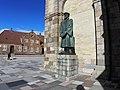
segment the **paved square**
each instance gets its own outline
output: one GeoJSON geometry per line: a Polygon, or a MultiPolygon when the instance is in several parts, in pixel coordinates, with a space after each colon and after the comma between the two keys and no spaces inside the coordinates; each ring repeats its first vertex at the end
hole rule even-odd
{"type": "Polygon", "coordinates": [[[48,71],[44,71],[40,66],[42,63],[44,59],[43,55],[42,57],[41,55],[38,59],[33,59],[35,58],[33,57],[30,58],[34,58],[30,60],[27,57],[27,61],[25,58],[24,60],[24,56],[21,56],[22,60],[18,59],[20,58],[18,57],[17,56],[15,60],[0,60],[0,90],[76,90],[76,88],[78,85],[82,85],[83,86],[85,90],[116,90],[117,84],[115,83],[110,82],[103,80],[99,80],[99,81],[94,78],[92,80],[91,77],[86,75],[81,75],[73,80],[67,81],[61,81],[54,77],[58,73],[53,73],[48,71]],[[105,86],[105,88],[102,87],[105,86]]]}

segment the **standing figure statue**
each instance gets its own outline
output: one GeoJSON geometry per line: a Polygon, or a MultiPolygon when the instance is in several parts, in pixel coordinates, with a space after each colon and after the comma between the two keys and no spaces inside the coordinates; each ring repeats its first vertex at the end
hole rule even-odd
{"type": "Polygon", "coordinates": [[[64,48],[64,51],[59,54],[69,54],[67,55],[71,54],[75,54],[75,47],[74,49],[75,45],[75,40],[73,36],[73,20],[71,19],[69,19],[70,13],[66,12],[64,14],[64,20],[61,22],[60,27],[60,37],[62,38],[61,43],[61,48],[64,48]]]}

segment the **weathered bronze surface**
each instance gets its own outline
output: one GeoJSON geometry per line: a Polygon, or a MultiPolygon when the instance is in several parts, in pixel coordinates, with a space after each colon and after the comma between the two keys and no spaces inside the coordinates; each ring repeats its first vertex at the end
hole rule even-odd
{"type": "Polygon", "coordinates": [[[62,38],[61,43],[61,48],[64,48],[64,51],[59,54],[75,54],[75,48],[74,50],[75,44],[75,38],[73,36],[73,20],[71,19],[69,19],[70,14],[66,12],[65,14],[64,12],[64,20],[61,22],[60,27],[60,37],[62,38]]]}

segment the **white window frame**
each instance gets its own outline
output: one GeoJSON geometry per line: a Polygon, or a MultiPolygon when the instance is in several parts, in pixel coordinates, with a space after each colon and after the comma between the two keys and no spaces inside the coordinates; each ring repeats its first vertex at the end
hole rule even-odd
{"type": "Polygon", "coordinates": [[[36,51],[38,54],[39,50],[39,47],[36,47],[36,51]]]}
{"type": "Polygon", "coordinates": [[[30,47],[30,52],[34,52],[34,48],[32,47],[30,47]]]}
{"type": "Polygon", "coordinates": [[[18,46],[18,52],[22,52],[22,46],[18,46]]]}
{"type": "Polygon", "coordinates": [[[23,49],[24,52],[27,52],[27,46],[24,46],[23,49]]]}
{"type": "Polygon", "coordinates": [[[2,45],[2,51],[7,51],[7,45],[2,45]]]}

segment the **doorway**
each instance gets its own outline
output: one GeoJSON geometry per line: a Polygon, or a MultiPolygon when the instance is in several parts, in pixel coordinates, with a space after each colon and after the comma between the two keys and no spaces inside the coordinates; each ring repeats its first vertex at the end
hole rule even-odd
{"type": "Polygon", "coordinates": [[[10,53],[14,53],[14,46],[10,46],[10,53]]]}

